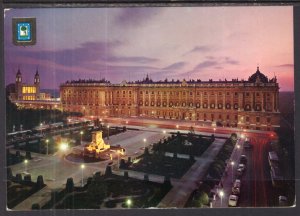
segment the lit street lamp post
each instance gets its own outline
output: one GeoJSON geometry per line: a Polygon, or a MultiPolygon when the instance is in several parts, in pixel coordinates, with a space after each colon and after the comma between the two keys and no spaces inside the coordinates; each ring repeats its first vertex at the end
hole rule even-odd
{"type": "Polygon", "coordinates": [[[215,135],[216,128],[213,128],[214,133],[214,137],[215,135]]]}
{"type": "Polygon", "coordinates": [[[24,161],[24,171],[27,172],[27,168],[28,160],[26,158],[24,161]]]}
{"type": "Polygon", "coordinates": [[[131,199],[128,199],[126,202],[126,203],[128,207],[129,209],[132,203],[131,199]]]}
{"type": "Polygon", "coordinates": [[[224,193],[222,189],[219,193],[221,200],[220,198],[221,202],[221,208],[222,206],[222,199],[224,195],[224,193]]]}
{"type": "Polygon", "coordinates": [[[82,173],[81,171],[82,177],[81,181],[82,179],[81,184],[82,188],[83,186],[83,171],[85,167],[85,165],[83,164],[81,164],[81,169],[82,173]]]}
{"type": "Polygon", "coordinates": [[[146,140],[147,142],[146,138],[143,139],[144,145],[144,150],[146,147],[146,140]]]}
{"type": "Polygon", "coordinates": [[[81,140],[80,141],[80,145],[82,145],[82,139],[83,131],[80,131],[81,140]]]}
{"type": "Polygon", "coordinates": [[[47,152],[46,153],[48,157],[48,149],[49,139],[46,139],[47,152]]]}

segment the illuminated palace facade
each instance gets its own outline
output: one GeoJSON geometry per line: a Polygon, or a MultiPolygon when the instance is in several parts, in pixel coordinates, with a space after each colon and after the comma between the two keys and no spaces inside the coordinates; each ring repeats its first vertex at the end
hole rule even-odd
{"type": "Polygon", "coordinates": [[[221,81],[215,81],[211,80],[207,81],[196,80],[184,81],[153,81],[147,76],[143,81],[129,82],[124,81],[120,84],[112,84],[105,80],[98,81],[90,80],[68,81],[60,86],[60,96],[62,109],[66,111],[81,112],[85,115],[101,117],[131,117],[136,116],[141,117],[167,119],[188,120],[211,123],[212,125],[216,125],[228,127],[236,127],[245,129],[268,130],[273,130],[279,126],[280,114],[278,109],[279,99],[279,87],[276,77],[269,79],[258,70],[246,80],[242,80],[234,79],[230,81],[225,80],[221,81]]]}

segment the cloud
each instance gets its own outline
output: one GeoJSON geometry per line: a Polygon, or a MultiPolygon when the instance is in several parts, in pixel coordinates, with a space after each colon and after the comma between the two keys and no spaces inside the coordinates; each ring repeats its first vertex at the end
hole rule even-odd
{"type": "Polygon", "coordinates": [[[283,64],[279,65],[274,66],[276,67],[281,68],[294,68],[294,64],[283,64]]]}
{"type": "Polygon", "coordinates": [[[225,57],[224,62],[224,63],[234,65],[238,65],[239,63],[239,61],[231,59],[230,57],[225,57]]]}
{"type": "Polygon", "coordinates": [[[60,65],[67,66],[80,66],[94,61],[110,63],[119,63],[126,62],[140,64],[145,64],[154,62],[159,61],[158,59],[141,56],[124,56],[118,55],[114,53],[115,49],[123,45],[120,41],[115,41],[111,42],[87,42],[82,44],[78,47],[73,49],[66,49],[53,51],[49,50],[22,50],[18,51],[14,50],[18,56],[24,56],[32,58],[36,60],[42,61],[46,60],[60,65]]]}
{"type": "Polygon", "coordinates": [[[143,24],[143,23],[148,21],[153,17],[157,16],[162,10],[162,8],[157,8],[159,7],[153,8],[148,8],[144,7],[146,8],[126,8],[122,9],[120,14],[116,18],[115,20],[116,24],[123,26],[134,26],[143,24]]]}
{"type": "Polygon", "coordinates": [[[202,52],[207,52],[211,50],[211,47],[202,45],[203,46],[195,46],[194,48],[187,52],[183,54],[183,56],[187,55],[191,53],[202,52]]]}
{"type": "Polygon", "coordinates": [[[202,62],[195,66],[193,70],[194,71],[202,70],[202,69],[214,66],[217,66],[219,63],[216,61],[205,61],[203,62],[202,62]]]}
{"type": "Polygon", "coordinates": [[[178,62],[173,64],[172,64],[164,68],[161,69],[165,70],[175,70],[183,68],[186,64],[186,62],[178,62]]]}

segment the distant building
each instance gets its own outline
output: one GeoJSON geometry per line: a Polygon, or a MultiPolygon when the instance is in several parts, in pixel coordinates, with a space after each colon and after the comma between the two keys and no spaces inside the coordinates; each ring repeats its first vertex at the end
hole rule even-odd
{"type": "Polygon", "coordinates": [[[51,95],[48,93],[40,92],[40,78],[38,70],[36,70],[36,72],[34,76],[34,83],[32,84],[28,84],[23,82],[22,75],[20,71],[20,69],[19,68],[16,75],[15,84],[9,84],[6,89],[7,89],[9,97],[10,100],[18,106],[22,108],[49,109],[60,109],[60,102],[55,100],[51,99],[51,95]]]}
{"type": "Polygon", "coordinates": [[[108,116],[115,117],[141,117],[167,119],[188,120],[192,120],[198,122],[211,122],[212,125],[216,125],[230,127],[236,127],[244,129],[272,130],[279,126],[280,114],[278,109],[279,103],[279,87],[276,77],[269,79],[257,68],[256,72],[250,76],[248,80],[240,80],[236,79],[220,81],[203,81],[199,80],[181,81],[168,80],[155,82],[147,76],[143,81],[129,82],[124,81],[120,84],[112,84],[106,80],[94,81],[96,80],[88,80],[68,81],[60,86],[60,90],[61,106],[64,111],[76,112],[80,112],[86,115],[102,117],[108,116]]]}

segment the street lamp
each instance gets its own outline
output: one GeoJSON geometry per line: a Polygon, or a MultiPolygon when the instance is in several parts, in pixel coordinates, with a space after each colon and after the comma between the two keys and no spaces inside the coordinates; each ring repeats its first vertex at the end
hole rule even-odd
{"type": "Polygon", "coordinates": [[[108,141],[109,139],[109,130],[110,126],[108,125],[107,124],[108,134],[108,141]]]}
{"type": "Polygon", "coordinates": [[[131,199],[127,199],[126,203],[128,207],[129,209],[132,204],[132,200],[131,199]]]}
{"type": "Polygon", "coordinates": [[[120,163],[120,158],[119,160],[120,152],[121,151],[117,150],[118,162],[117,167],[118,165],[118,169],[119,169],[120,163]]]}
{"type": "Polygon", "coordinates": [[[82,145],[82,135],[85,133],[82,131],[80,131],[81,140],[80,141],[80,145],[82,145]]]}
{"type": "Polygon", "coordinates": [[[28,160],[26,159],[24,160],[25,172],[27,172],[27,168],[28,160]]]}
{"type": "Polygon", "coordinates": [[[222,206],[222,199],[224,195],[224,194],[223,190],[220,190],[219,195],[221,199],[221,208],[222,206]]]}
{"type": "Polygon", "coordinates": [[[68,149],[68,144],[66,143],[61,143],[60,148],[60,150],[65,151],[68,149]]]}
{"type": "Polygon", "coordinates": [[[49,139],[46,139],[47,152],[46,153],[48,157],[48,149],[49,139]]]}
{"type": "Polygon", "coordinates": [[[179,127],[179,125],[176,125],[177,130],[179,127]]]}
{"type": "Polygon", "coordinates": [[[81,171],[82,177],[81,185],[83,188],[83,171],[85,167],[85,165],[83,164],[81,164],[81,169],[82,173],[81,171]]]}
{"type": "Polygon", "coordinates": [[[144,145],[144,150],[146,146],[146,140],[147,142],[146,138],[143,139],[144,145]]]}
{"type": "Polygon", "coordinates": [[[214,137],[215,135],[216,128],[213,128],[214,132],[214,137]]]}
{"type": "Polygon", "coordinates": [[[163,134],[166,134],[166,132],[167,131],[163,130],[163,134]]]}
{"type": "Polygon", "coordinates": [[[233,162],[235,161],[231,161],[231,165],[232,169],[231,172],[232,170],[232,183],[233,181],[233,168],[235,163],[233,162]]]}

